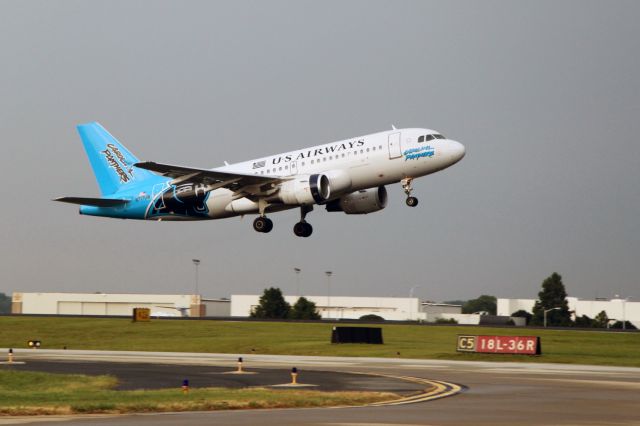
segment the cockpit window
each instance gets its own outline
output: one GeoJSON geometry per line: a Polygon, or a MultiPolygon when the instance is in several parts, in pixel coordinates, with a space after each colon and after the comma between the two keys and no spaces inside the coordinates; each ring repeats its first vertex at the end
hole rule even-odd
{"type": "Polygon", "coordinates": [[[430,141],[436,138],[434,138],[434,135],[429,134],[431,135],[426,135],[425,140],[426,141],[430,141]]]}
{"type": "Polygon", "coordinates": [[[436,135],[432,135],[437,139],[446,139],[443,135],[439,134],[434,134],[436,135]]]}
{"type": "Polygon", "coordinates": [[[420,143],[425,141],[424,140],[425,136],[423,136],[425,135],[421,136],[418,138],[418,142],[420,143]]]}

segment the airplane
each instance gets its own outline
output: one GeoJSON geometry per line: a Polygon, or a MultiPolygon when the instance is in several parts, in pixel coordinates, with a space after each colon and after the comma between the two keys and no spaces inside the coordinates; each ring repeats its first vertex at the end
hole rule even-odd
{"type": "Polygon", "coordinates": [[[187,167],[139,160],[96,121],[76,126],[96,178],[101,194],[100,198],[78,197],[61,197],[53,200],[80,205],[79,213],[83,215],[128,219],[154,220],[158,221],[219,219],[250,214],[258,214],[253,223],[254,231],[265,233],[272,231],[273,223],[266,214],[296,208],[300,208],[300,221],[292,228],[296,236],[309,237],[314,230],[305,217],[317,206],[324,206],[328,212],[343,212],[347,214],[367,214],[384,209],[387,204],[386,185],[400,183],[407,197],[406,204],[411,207],[417,206],[418,198],[411,196],[413,179],[442,170],[460,161],[465,156],[465,148],[461,143],[447,138],[437,131],[421,128],[406,128],[390,130],[251,160],[210,169],[187,167]]]}

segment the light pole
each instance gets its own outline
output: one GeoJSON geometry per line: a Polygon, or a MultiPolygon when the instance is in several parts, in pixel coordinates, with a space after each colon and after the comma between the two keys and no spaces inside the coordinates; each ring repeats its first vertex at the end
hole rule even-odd
{"type": "MultiPolygon", "coordinates": [[[[411,287],[409,293],[409,298],[412,299],[413,297],[414,290],[421,287],[419,285],[415,285],[411,287]]],[[[413,320],[412,315],[412,302],[410,299],[409,314],[409,320],[413,320]]],[[[419,302],[418,304],[418,310],[419,308],[419,302]]]]}
{"type": "Polygon", "coordinates": [[[297,295],[299,299],[300,297],[300,277],[301,269],[296,267],[293,268],[293,269],[296,275],[297,289],[297,295]]]}
{"type": "Polygon", "coordinates": [[[327,319],[331,318],[330,317],[331,299],[330,300],[331,294],[331,277],[333,273],[332,271],[326,271],[325,273],[327,277],[328,296],[327,305],[327,319]]]}
{"type": "Polygon", "coordinates": [[[543,317],[544,315],[544,328],[548,327],[547,326],[547,313],[554,310],[559,310],[562,308],[558,307],[553,307],[555,308],[552,308],[544,310],[543,317]]]}
{"type": "Polygon", "coordinates": [[[198,259],[192,259],[192,261],[195,267],[195,293],[197,296],[199,291],[198,278],[198,267],[200,263],[200,260],[198,259]]]}

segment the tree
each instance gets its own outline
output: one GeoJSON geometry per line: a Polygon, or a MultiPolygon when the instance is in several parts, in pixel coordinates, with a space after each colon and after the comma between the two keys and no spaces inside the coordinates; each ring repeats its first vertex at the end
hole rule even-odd
{"type": "Polygon", "coordinates": [[[592,328],[597,327],[597,325],[596,321],[592,319],[585,315],[580,316],[582,317],[576,317],[574,324],[575,327],[584,328],[592,328]]]}
{"type": "Polygon", "coordinates": [[[263,294],[259,300],[259,305],[251,312],[250,316],[254,318],[266,318],[283,319],[288,317],[291,307],[285,300],[280,289],[272,287],[271,288],[265,289],[263,294]]]}
{"type": "Polygon", "coordinates": [[[525,318],[526,322],[526,326],[527,324],[528,326],[531,321],[533,315],[530,313],[524,310],[519,310],[511,314],[511,317],[520,317],[525,318]]]}
{"type": "Polygon", "coordinates": [[[555,272],[543,281],[542,285],[542,289],[538,294],[539,298],[534,305],[533,312],[532,324],[537,325],[544,325],[544,311],[554,308],[560,309],[552,310],[547,312],[547,324],[553,326],[567,326],[571,325],[570,314],[567,299],[567,294],[560,275],[555,272]]]}
{"type": "Polygon", "coordinates": [[[3,293],[0,293],[0,314],[7,314],[11,313],[11,305],[12,301],[11,297],[8,296],[3,293]]]}
{"type": "Polygon", "coordinates": [[[385,321],[384,318],[375,314],[368,314],[360,317],[359,319],[363,321],[385,321]]]}
{"type": "MultiPolygon", "coordinates": [[[[625,328],[628,330],[633,330],[637,329],[631,322],[627,321],[625,321],[625,328]]],[[[623,325],[622,321],[616,321],[611,327],[611,328],[616,329],[620,329],[624,328],[621,326],[623,325]]]]}
{"type": "Polygon", "coordinates": [[[293,319],[312,320],[316,320],[321,318],[320,314],[317,311],[315,302],[310,301],[304,297],[300,297],[293,307],[290,313],[290,318],[293,319]]]}
{"type": "Polygon", "coordinates": [[[597,328],[607,328],[609,321],[608,315],[607,315],[606,311],[603,310],[598,314],[596,316],[593,323],[593,326],[597,328]]]}
{"type": "Polygon", "coordinates": [[[462,313],[470,314],[478,312],[486,312],[491,315],[495,315],[497,311],[497,301],[495,296],[486,295],[482,295],[475,299],[469,300],[463,304],[462,309],[462,313]]]}

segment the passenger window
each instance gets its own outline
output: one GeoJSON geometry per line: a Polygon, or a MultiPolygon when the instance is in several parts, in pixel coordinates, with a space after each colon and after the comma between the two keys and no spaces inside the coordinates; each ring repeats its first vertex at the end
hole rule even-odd
{"type": "Polygon", "coordinates": [[[282,167],[279,167],[279,171],[282,171],[282,167]]]}
{"type": "Polygon", "coordinates": [[[364,152],[364,150],[360,150],[360,153],[363,154],[364,152]]]}
{"type": "Polygon", "coordinates": [[[284,167],[286,171],[288,169],[288,165],[286,165],[284,167]]]}
{"type": "Polygon", "coordinates": [[[418,140],[419,143],[424,142],[424,137],[425,139],[424,135],[423,135],[419,137],[418,140]]]}
{"type": "Polygon", "coordinates": [[[330,155],[329,160],[332,160],[333,158],[333,156],[331,156],[330,155]]]}
{"type": "Polygon", "coordinates": [[[345,153],[342,153],[342,158],[345,158],[345,153]]]}
{"type": "Polygon", "coordinates": [[[370,149],[368,148],[365,150],[368,152],[370,152],[370,149]]]}
{"type": "Polygon", "coordinates": [[[310,161],[312,165],[313,163],[314,165],[314,160],[313,159],[310,161]]]}
{"type": "Polygon", "coordinates": [[[305,166],[305,162],[301,162],[301,165],[304,166],[305,166]]]}
{"type": "Polygon", "coordinates": [[[382,145],[381,146],[380,144],[379,149],[382,149],[382,145]]]}

